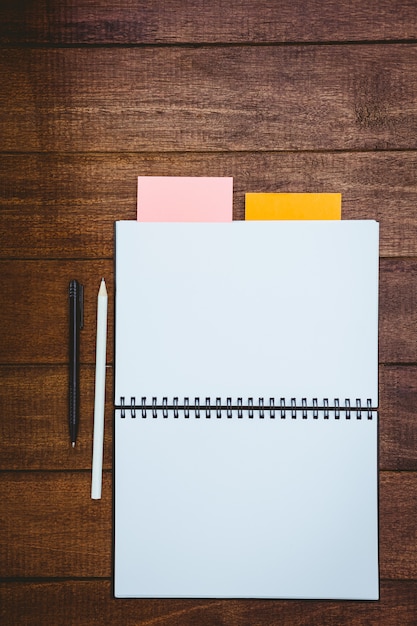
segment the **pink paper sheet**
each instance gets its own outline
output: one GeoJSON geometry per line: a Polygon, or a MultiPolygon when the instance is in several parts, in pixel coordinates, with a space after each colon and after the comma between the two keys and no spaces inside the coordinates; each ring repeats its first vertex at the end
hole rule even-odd
{"type": "Polygon", "coordinates": [[[138,176],[137,210],[137,220],[143,222],[228,222],[233,220],[233,177],[180,177],[158,176],[138,176]]]}

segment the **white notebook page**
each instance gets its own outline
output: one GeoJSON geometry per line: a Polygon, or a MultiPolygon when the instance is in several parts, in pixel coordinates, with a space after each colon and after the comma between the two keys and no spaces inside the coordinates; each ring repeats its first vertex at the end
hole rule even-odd
{"type": "Polygon", "coordinates": [[[269,397],[307,399],[309,406],[316,397],[320,406],[324,399],[360,399],[363,407],[370,398],[377,407],[378,277],[378,223],[371,221],[288,222],[235,222],[223,224],[166,224],[118,222],[116,233],[116,379],[115,400],[146,397],[161,399],[206,397],[227,399],[269,397]]]}
{"type": "Polygon", "coordinates": [[[175,398],[201,398],[200,418],[192,409],[189,417],[160,409],[115,414],[115,595],[119,597],[247,597],[376,599],[378,595],[377,480],[377,413],[354,410],[357,397],[364,408],[369,398],[377,406],[377,329],[378,229],[374,222],[185,224],[138,224],[130,222],[116,224],[116,405],[122,395],[129,407],[130,399],[175,398]],[[252,413],[204,411],[205,398],[218,398],[264,398],[308,400],[352,399],[351,416],[297,411],[252,413]]]}
{"type": "Polygon", "coordinates": [[[308,417],[264,419],[243,417],[179,418],[162,418],[162,410],[156,418],[122,418],[116,412],[115,555],[115,593],[118,597],[249,597],[371,599],[378,598],[377,477],[377,422],[375,413],[372,420],[340,420],[308,417]]]}

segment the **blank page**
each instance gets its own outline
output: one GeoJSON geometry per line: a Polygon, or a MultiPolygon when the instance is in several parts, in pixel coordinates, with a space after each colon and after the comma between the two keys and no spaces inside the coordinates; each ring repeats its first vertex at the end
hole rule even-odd
{"type": "Polygon", "coordinates": [[[315,398],[320,406],[326,398],[331,406],[337,397],[342,404],[347,398],[366,406],[369,399],[377,407],[378,283],[378,223],[371,221],[288,222],[236,222],[219,224],[118,222],[116,234],[116,378],[115,401],[146,398],[149,404],[154,396],[160,404],[165,396],[170,404],[175,396],[181,404],[185,398],[220,398],[224,405],[229,397],[234,405],[241,396],[244,404],[250,398],[297,399],[298,406],[305,397],[309,406],[315,398]]]}
{"type": "Polygon", "coordinates": [[[376,599],[378,594],[377,489],[377,415],[350,420],[308,416],[265,418],[242,416],[202,417],[163,417],[161,410],[156,417],[121,418],[119,410],[116,414],[115,535],[115,596],[121,597],[247,597],[376,599]]]}

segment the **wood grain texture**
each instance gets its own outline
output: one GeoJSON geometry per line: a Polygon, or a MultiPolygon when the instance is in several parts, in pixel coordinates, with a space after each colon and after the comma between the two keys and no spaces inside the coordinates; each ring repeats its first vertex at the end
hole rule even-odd
{"type": "Polygon", "coordinates": [[[379,540],[380,574],[381,578],[405,579],[410,578],[417,579],[417,539],[415,519],[417,508],[416,474],[409,472],[394,473],[386,472],[380,473],[379,484],[379,540]]]}
{"type": "MultiPolygon", "coordinates": [[[[1,500],[0,519],[2,530],[0,537],[0,551],[2,563],[2,578],[35,577],[111,577],[112,531],[112,511],[111,476],[108,471],[103,474],[103,499],[98,501],[90,501],[90,472],[2,472],[0,476],[0,496],[1,500]]],[[[417,472],[381,472],[379,481],[380,541],[380,575],[382,579],[404,580],[417,578],[417,538],[415,532],[415,514],[417,503],[417,472]]]]}
{"type": "Polygon", "coordinates": [[[113,600],[110,581],[63,581],[65,582],[0,583],[0,619],[3,626],[23,625],[28,626],[100,626],[107,623],[116,626],[271,626],[279,625],[302,626],[318,625],[328,626],[415,626],[415,616],[417,612],[417,582],[394,582],[382,581],[380,590],[381,598],[379,602],[284,601],[280,600],[190,600],[172,599],[160,601],[156,600],[113,600]]]}
{"type": "Polygon", "coordinates": [[[96,577],[109,576],[111,571],[112,537],[112,513],[111,474],[106,472],[103,476],[102,500],[90,500],[91,473],[51,472],[30,473],[24,472],[8,473],[3,471],[0,475],[0,490],[2,506],[0,512],[1,527],[0,548],[2,568],[2,577],[96,577]]]}
{"type": "Polygon", "coordinates": [[[81,3],[74,0],[24,2],[23,0],[3,0],[0,12],[0,43],[89,43],[112,44],[205,42],[218,43],[325,41],[415,39],[417,28],[417,8],[413,0],[381,0],[367,3],[357,0],[342,4],[336,0],[283,0],[278,4],[272,0],[236,0],[231,11],[228,0],[205,2],[197,0],[151,0],[144,3],[127,0],[117,2],[88,0],[81,3]]]}
{"type": "MultiPolygon", "coordinates": [[[[80,424],[76,450],[70,449],[67,423],[68,407],[67,397],[68,381],[68,367],[59,366],[0,366],[0,378],[2,382],[0,389],[0,436],[2,443],[2,453],[0,457],[0,470],[59,470],[63,468],[75,470],[91,470],[94,393],[94,366],[82,366],[81,371],[81,393],[80,424]]],[[[379,470],[417,470],[417,422],[414,417],[417,400],[417,366],[381,366],[380,370],[379,453],[379,470]]],[[[106,409],[104,451],[104,466],[108,471],[112,468],[113,368],[109,365],[107,369],[106,409]]]]}
{"type": "Polygon", "coordinates": [[[16,257],[27,258],[113,258],[114,220],[136,218],[137,175],[234,176],[234,219],[244,219],[244,193],[250,191],[341,192],[343,219],[377,219],[380,223],[380,252],[382,256],[417,256],[417,187],[416,182],[417,152],[393,152],[333,153],[242,153],[85,155],[47,154],[0,155],[0,217],[3,227],[0,231],[0,258],[16,257]]]}
{"type": "Polygon", "coordinates": [[[380,259],[379,304],[379,356],[380,362],[400,362],[417,363],[416,355],[417,341],[415,329],[417,328],[417,290],[411,286],[411,277],[417,274],[417,259],[401,260],[392,262],[386,259],[380,259]]]}
{"type": "Polygon", "coordinates": [[[417,45],[318,45],[314,46],[255,46],[183,48],[117,48],[4,49],[0,58],[1,91],[0,96],[0,137],[3,151],[32,152],[76,151],[99,152],[159,151],[361,150],[416,149],[417,45]]]}
{"type": "MultiPolygon", "coordinates": [[[[81,337],[81,362],[91,364],[95,363],[95,331],[97,291],[101,276],[105,276],[109,290],[108,363],[112,357],[114,313],[113,306],[113,262],[109,260],[81,261],[70,261],[2,260],[0,264],[0,287],[4,302],[0,310],[0,326],[3,330],[3,339],[0,345],[0,364],[62,364],[68,361],[68,283],[71,278],[76,278],[85,285],[85,322],[81,337]]],[[[417,259],[380,259],[380,327],[379,358],[381,363],[417,363],[417,342],[414,334],[417,323],[417,259]]]]}
{"type": "MultiPolygon", "coordinates": [[[[59,470],[66,469],[91,471],[94,404],[94,390],[95,370],[94,366],[82,366],[80,373],[80,416],[77,443],[75,450],[70,447],[68,420],[68,366],[31,366],[13,367],[0,367],[0,433],[1,443],[0,470],[59,470]]],[[[113,401],[113,369],[108,365],[106,375],[106,403],[103,465],[108,469],[112,467],[113,401]]]]}
{"type": "Polygon", "coordinates": [[[379,465],[381,469],[402,470],[417,470],[417,421],[415,417],[417,402],[417,367],[381,366],[379,370],[380,401],[379,424],[379,465]]]}
{"type": "Polygon", "coordinates": [[[69,324],[68,286],[71,279],[76,278],[84,285],[84,327],[80,334],[80,363],[95,363],[97,296],[101,278],[105,276],[109,297],[107,356],[108,363],[113,359],[113,322],[114,318],[113,301],[113,262],[108,260],[82,261],[34,261],[3,261],[0,265],[0,286],[3,290],[4,304],[0,309],[0,326],[3,330],[3,339],[0,345],[0,363],[33,363],[44,364],[68,362],[69,324]]]}

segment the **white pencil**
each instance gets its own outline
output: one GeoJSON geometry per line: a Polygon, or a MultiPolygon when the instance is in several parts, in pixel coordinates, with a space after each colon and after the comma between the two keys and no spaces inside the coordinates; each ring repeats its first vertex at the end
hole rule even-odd
{"type": "Polygon", "coordinates": [[[97,311],[96,365],[95,386],[94,425],[93,446],[92,469],[91,499],[101,499],[102,489],[103,444],[104,440],[105,387],[106,367],[107,316],[107,309],[108,299],[106,285],[103,277],[98,294],[97,311]]]}

